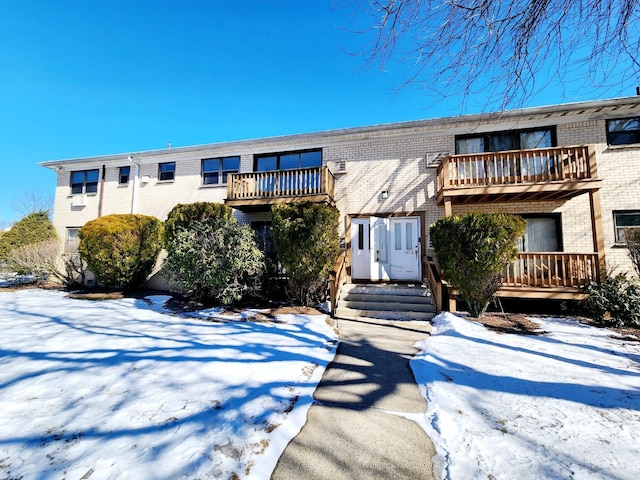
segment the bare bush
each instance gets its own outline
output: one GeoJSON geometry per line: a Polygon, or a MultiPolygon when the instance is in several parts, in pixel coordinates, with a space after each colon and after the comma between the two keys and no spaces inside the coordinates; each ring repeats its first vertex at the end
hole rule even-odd
{"type": "Polygon", "coordinates": [[[14,248],[10,253],[8,261],[9,267],[20,275],[34,275],[40,283],[44,281],[51,275],[56,275],[57,269],[57,265],[60,252],[60,243],[56,237],[39,242],[25,245],[14,248]]]}
{"type": "Polygon", "coordinates": [[[624,235],[625,241],[627,245],[629,257],[630,257],[634,268],[638,276],[640,277],[640,228],[626,228],[624,231],[624,235]]]}
{"type": "Polygon", "coordinates": [[[68,288],[84,286],[87,269],[87,264],[77,253],[71,254],[60,254],[60,241],[55,238],[15,248],[11,252],[7,267],[20,275],[33,275],[38,283],[42,283],[48,279],[55,279],[68,288]]]}

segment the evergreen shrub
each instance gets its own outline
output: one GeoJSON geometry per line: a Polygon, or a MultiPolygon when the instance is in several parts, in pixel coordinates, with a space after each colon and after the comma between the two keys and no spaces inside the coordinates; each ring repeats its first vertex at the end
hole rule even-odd
{"type": "Polygon", "coordinates": [[[208,202],[196,202],[188,204],[177,204],[169,213],[164,225],[164,234],[165,244],[168,248],[171,242],[178,231],[187,229],[196,222],[203,223],[216,220],[225,220],[229,222],[234,222],[233,209],[223,204],[208,202]]]}
{"type": "Polygon", "coordinates": [[[86,223],[79,231],[79,237],[80,241],[78,249],[80,255],[100,283],[110,287],[118,287],[129,291],[139,286],[148,278],[154,267],[162,246],[162,237],[163,225],[160,220],[152,216],[129,214],[114,214],[95,219],[86,223]]]}
{"type": "Polygon", "coordinates": [[[177,286],[178,290],[189,298],[200,300],[213,299],[227,306],[248,296],[255,296],[259,294],[265,266],[264,255],[257,246],[254,233],[248,225],[240,225],[232,218],[209,219],[205,221],[195,221],[186,228],[181,227],[175,230],[168,249],[168,255],[163,266],[163,275],[177,286]]]}
{"type": "Polygon", "coordinates": [[[6,262],[9,258],[12,250],[23,246],[37,243],[57,237],[54,226],[52,224],[46,211],[32,213],[26,216],[12,226],[10,230],[3,233],[0,237],[0,263],[6,262]]]}
{"type": "Polygon", "coordinates": [[[611,274],[606,275],[602,282],[592,282],[585,287],[584,291],[590,295],[582,304],[585,314],[602,326],[615,327],[629,327],[640,328],[640,283],[629,278],[625,273],[611,274]]]}
{"type": "Polygon", "coordinates": [[[272,207],[273,222],[272,227],[277,259],[286,270],[290,295],[296,301],[304,305],[311,305],[325,299],[327,281],[331,270],[334,266],[340,251],[338,230],[339,218],[338,209],[334,206],[304,202],[291,204],[282,204],[272,207]]]}
{"type": "Polygon", "coordinates": [[[499,278],[504,269],[517,255],[516,241],[524,234],[526,224],[523,218],[514,215],[493,213],[489,214],[471,213],[462,216],[451,216],[439,220],[430,227],[431,240],[438,262],[446,280],[456,288],[461,299],[467,304],[470,314],[475,317],[482,316],[499,287],[499,278]]]}

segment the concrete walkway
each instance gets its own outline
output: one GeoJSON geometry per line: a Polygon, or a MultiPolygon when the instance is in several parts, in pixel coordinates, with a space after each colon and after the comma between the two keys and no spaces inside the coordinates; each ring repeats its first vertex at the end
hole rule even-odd
{"type": "Polygon", "coordinates": [[[275,480],[324,479],[433,479],[431,459],[435,452],[432,442],[416,423],[397,414],[398,412],[413,414],[426,412],[426,402],[420,395],[408,362],[417,351],[413,346],[415,342],[426,337],[431,329],[427,322],[384,320],[362,318],[355,320],[339,319],[340,343],[336,357],[325,373],[314,395],[316,402],[309,410],[307,422],[299,434],[290,443],[279,460],[271,478],[275,480]]]}

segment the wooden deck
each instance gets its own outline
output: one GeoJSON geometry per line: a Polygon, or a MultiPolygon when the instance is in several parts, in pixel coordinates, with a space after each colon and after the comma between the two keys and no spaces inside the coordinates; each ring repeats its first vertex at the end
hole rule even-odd
{"type": "MultiPolygon", "coordinates": [[[[535,252],[520,252],[516,260],[506,267],[500,279],[500,286],[497,293],[497,297],[557,300],[584,300],[587,296],[581,288],[591,282],[599,279],[598,257],[597,253],[535,252]]],[[[456,303],[454,299],[456,293],[455,288],[446,281],[433,256],[423,258],[423,269],[427,273],[426,280],[432,291],[435,306],[437,312],[444,310],[456,311],[456,303]]]]}
{"type": "Polygon", "coordinates": [[[242,210],[256,210],[280,203],[290,203],[304,201],[334,203],[334,177],[327,167],[315,167],[288,170],[261,172],[238,173],[229,175],[225,202],[228,206],[242,210]]]}
{"type": "Polygon", "coordinates": [[[579,146],[507,151],[445,156],[437,169],[437,203],[441,205],[447,203],[480,203],[490,201],[521,201],[565,199],[600,188],[600,181],[596,177],[595,153],[592,146],[579,146]]]}

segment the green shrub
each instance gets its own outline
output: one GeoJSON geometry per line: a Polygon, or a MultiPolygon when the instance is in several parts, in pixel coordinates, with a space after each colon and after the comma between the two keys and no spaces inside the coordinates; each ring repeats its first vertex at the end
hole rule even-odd
{"type": "Polygon", "coordinates": [[[639,278],[640,276],[640,228],[626,228],[624,231],[624,238],[628,249],[628,253],[635,271],[639,278]]]}
{"type": "Polygon", "coordinates": [[[47,212],[42,211],[29,214],[12,226],[10,230],[3,233],[0,237],[0,263],[5,262],[9,259],[12,250],[19,247],[36,243],[57,237],[55,230],[48,216],[47,212]]]}
{"type": "Polygon", "coordinates": [[[489,303],[499,288],[499,278],[506,265],[517,257],[516,241],[524,234],[526,223],[521,217],[505,214],[483,214],[471,213],[466,215],[446,217],[433,224],[430,229],[431,240],[437,259],[446,279],[457,289],[460,297],[467,305],[472,316],[479,317],[484,314],[489,303]]]}
{"type": "Polygon", "coordinates": [[[197,222],[206,222],[221,219],[231,222],[235,220],[233,216],[233,209],[223,204],[208,202],[197,202],[189,204],[178,204],[170,211],[164,226],[164,233],[165,245],[168,247],[178,231],[188,229],[193,224],[197,222]]]}
{"type": "Polygon", "coordinates": [[[227,219],[218,219],[192,223],[188,228],[177,230],[169,246],[168,255],[163,266],[163,273],[167,278],[178,286],[179,290],[187,296],[197,300],[214,299],[223,304],[231,304],[240,300],[244,297],[259,294],[262,276],[265,270],[264,255],[257,246],[254,234],[250,227],[227,219]]]}
{"type": "Polygon", "coordinates": [[[291,204],[283,204],[272,207],[273,222],[272,227],[277,259],[286,270],[291,297],[303,305],[308,305],[324,300],[326,292],[326,283],[340,251],[338,231],[339,213],[336,207],[306,202],[291,204]]]}
{"type": "Polygon", "coordinates": [[[115,214],[98,218],[87,223],[80,229],[79,234],[80,241],[78,249],[80,255],[86,262],[89,270],[93,272],[100,283],[112,287],[120,287],[126,290],[132,289],[142,284],[147,278],[153,269],[162,246],[162,234],[163,226],[161,221],[154,217],[143,215],[121,214],[115,214]]]}
{"type": "Polygon", "coordinates": [[[602,282],[592,282],[585,287],[584,291],[590,295],[582,304],[585,314],[603,326],[620,327],[640,327],[640,284],[632,280],[624,273],[608,274],[602,282]]]}

